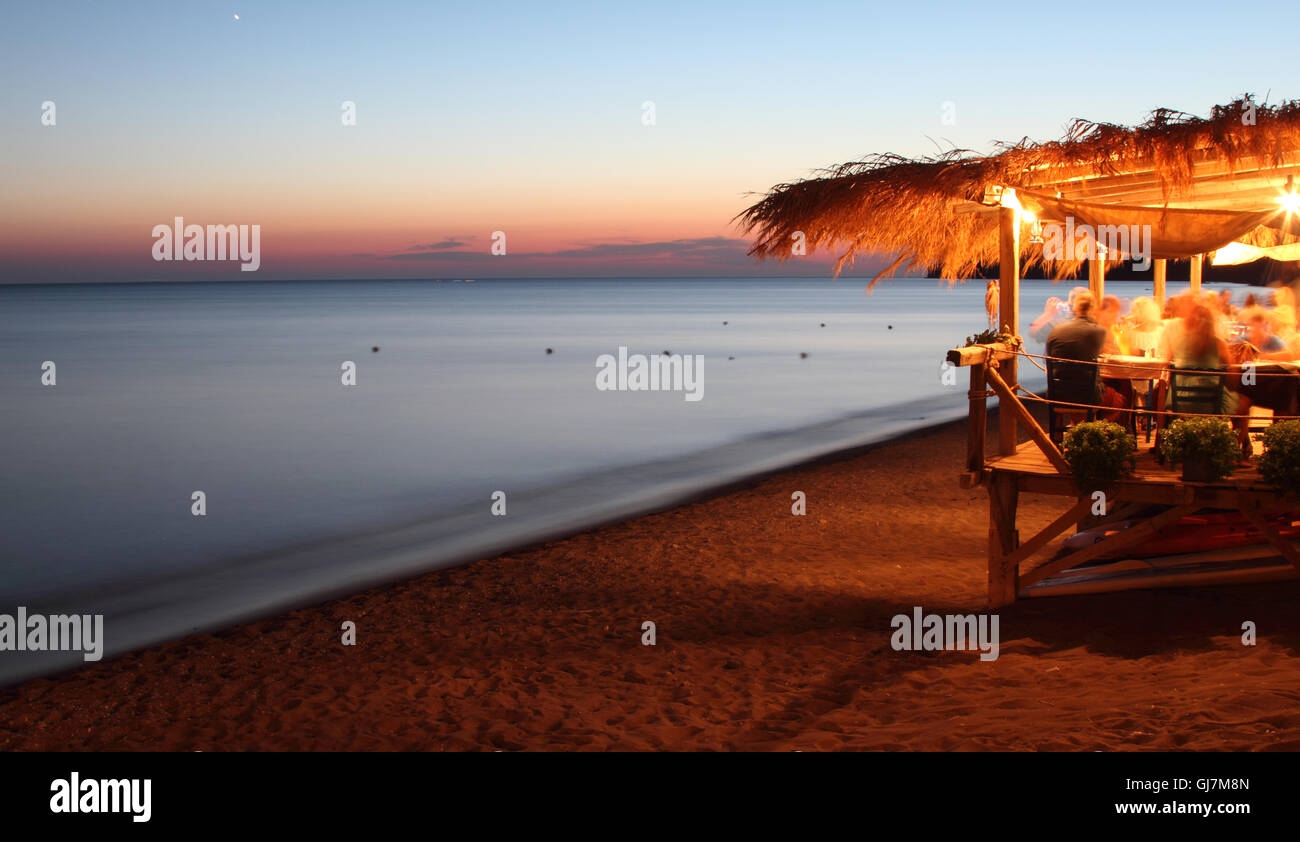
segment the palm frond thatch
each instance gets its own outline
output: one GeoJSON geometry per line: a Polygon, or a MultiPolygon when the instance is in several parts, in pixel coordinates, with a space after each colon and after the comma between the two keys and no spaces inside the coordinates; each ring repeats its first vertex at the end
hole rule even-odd
{"type": "MultiPolygon", "coordinates": [[[[911,158],[884,153],[816,172],[814,178],[778,185],[735,218],[745,233],[756,235],[750,254],[760,259],[789,259],[795,233],[801,231],[808,249],[842,250],[833,268],[836,276],[863,252],[897,257],[893,270],[936,270],[951,280],[964,279],[998,259],[997,222],[984,214],[954,212],[958,205],[981,202],[986,186],[997,185],[1040,189],[1073,179],[1141,173],[1158,185],[1166,201],[1192,188],[1196,163],[1213,160],[1233,171],[1245,159],[1275,167],[1294,162],[1300,147],[1300,99],[1273,105],[1257,104],[1249,94],[1226,105],[1217,106],[1204,118],[1166,109],[1155,110],[1144,123],[1133,127],[1077,119],[1070,123],[1063,139],[1046,142],[997,143],[993,154],[977,155],[967,150],[954,150],[931,157],[911,158]],[[1244,126],[1242,116],[1250,105],[1255,109],[1255,124],[1244,126]]],[[[1078,262],[1054,265],[1056,277],[1077,272],[1078,262]]],[[[1042,256],[1022,240],[1022,257],[1039,263],[1042,256]]]]}

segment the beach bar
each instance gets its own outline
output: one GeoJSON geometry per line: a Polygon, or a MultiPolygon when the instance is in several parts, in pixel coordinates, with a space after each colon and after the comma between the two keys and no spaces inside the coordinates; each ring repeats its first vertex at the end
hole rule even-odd
{"type": "MultiPolygon", "coordinates": [[[[1248,95],[1201,117],[1160,109],[1137,127],[1075,120],[1060,141],[999,144],[992,155],[976,155],[960,150],[918,160],[883,154],[821,172],[812,178],[777,186],[738,217],[755,239],[752,256],[781,260],[792,255],[791,242],[842,251],[833,270],[838,274],[860,254],[894,258],[870,285],[901,270],[935,272],[955,283],[996,267],[998,339],[947,350],[946,363],[969,370],[968,449],[959,482],[965,489],[985,488],[988,500],[988,599],[995,608],[1019,598],[1154,587],[1272,581],[1300,577],[1300,551],[1292,540],[1296,503],[1249,465],[1215,482],[1188,482],[1153,449],[1139,451],[1134,469],[1098,496],[1081,490],[1058,444],[1029,408],[1049,400],[1020,387],[1018,372],[1047,358],[1026,351],[1020,337],[1019,287],[1023,267],[1039,266],[1056,280],[1087,274],[1089,291],[1101,302],[1107,268],[1125,260],[1151,271],[1155,299],[1163,306],[1169,261],[1187,261],[1191,292],[1199,294],[1204,261],[1241,262],[1267,256],[1280,260],[1300,260],[1300,219],[1296,176],[1300,174],[1300,101],[1261,105],[1248,95]],[[1249,539],[1157,556],[1134,554],[1132,549],[1207,510],[1245,525],[1249,539]],[[1017,501],[1023,492],[1061,497],[1060,516],[1023,538],[1017,523],[1017,501]],[[986,432],[990,408],[998,409],[994,434],[986,432]],[[1064,541],[1086,531],[1095,542],[1064,541]]],[[[1110,360],[1114,376],[1166,377],[1161,360],[1110,360]]],[[[1259,374],[1300,382],[1300,364],[1278,364],[1259,374]]]]}

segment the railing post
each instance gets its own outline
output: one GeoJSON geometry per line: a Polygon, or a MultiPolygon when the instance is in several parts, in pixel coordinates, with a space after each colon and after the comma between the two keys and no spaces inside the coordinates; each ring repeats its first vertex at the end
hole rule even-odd
{"type": "Polygon", "coordinates": [[[984,466],[987,416],[987,387],[985,375],[986,363],[978,363],[970,366],[970,378],[969,403],[967,471],[980,472],[984,466]]]}
{"type": "MultiPolygon", "coordinates": [[[[1013,335],[1019,335],[1019,244],[1020,224],[1019,213],[1015,208],[1001,207],[999,214],[999,243],[1000,297],[999,330],[1008,330],[1013,335]]],[[[1012,456],[1017,450],[1017,428],[1015,414],[999,410],[999,454],[1012,456]]],[[[1017,359],[1014,355],[998,362],[1003,378],[1010,384],[1018,384],[1017,369],[1017,359]]]]}

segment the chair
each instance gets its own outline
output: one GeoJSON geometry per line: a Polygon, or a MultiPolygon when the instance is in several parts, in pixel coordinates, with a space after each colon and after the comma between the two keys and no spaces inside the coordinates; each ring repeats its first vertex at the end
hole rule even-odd
{"type": "Polygon", "coordinates": [[[1097,364],[1088,362],[1064,361],[1050,358],[1046,360],[1048,388],[1048,409],[1049,437],[1055,443],[1061,443],[1064,432],[1074,421],[1063,421],[1062,415],[1078,415],[1084,410],[1056,406],[1056,401],[1087,405],[1086,418],[1090,421],[1095,420],[1096,408],[1099,399],[1098,392],[1097,364]]]}
{"type": "Polygon", "coordinates": [[[1214,373],[1195,373],[1187,371],[1181,371],[1175,366],[1171,366],[1169,373],[1169,403],[1171,414],[1211,414],[1215,415],[1223,413],[1223,397],[1226,386],[1227,370],[1224,368],[1214,369],[1214,373]]]}

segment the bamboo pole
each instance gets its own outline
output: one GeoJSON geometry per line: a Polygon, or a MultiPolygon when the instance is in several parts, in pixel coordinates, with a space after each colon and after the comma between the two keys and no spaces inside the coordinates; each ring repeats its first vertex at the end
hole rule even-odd
{"type": "MultiPolygon", "coordinates": [[[[1019,335],[1019,239],[1020,229],[1018,212],[1013,208],[999,208],[999,258],[1000,276],[999,329],[1005,329],[1013,335],[1019,335]]],[[[999,411],[999,454],[1004,455],[1014,455],[1017,445],[1017,431],[1015,415],[1011,412],[999,411]]],[[[1018,382],[1016,357],[1000,363],[1007,382],[1014,384],[1018,382]]]]}
{"type": "Polygon", "coordinates": [[[1201,289],[1203,262],[1203,255],[1198,254],[1192,257],[1190,263],[1190,290],[1193,295],[1198,295],[1201,289]]]}
{"type": "Polygon", "coordinates": [[[1162,311],[1165,304],[1166,291],[1165,293],[1167,273],[1167,263],[1165,259],[1158,259],[1154,261],[1153,271],[1154,287],[1154,297],[1158,306],[1162,311]]]}

